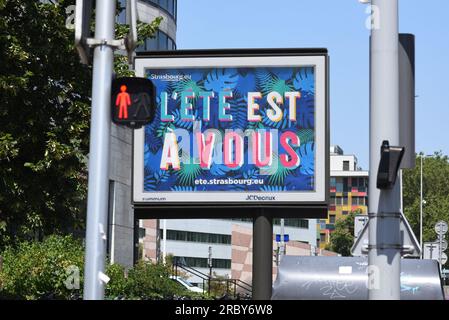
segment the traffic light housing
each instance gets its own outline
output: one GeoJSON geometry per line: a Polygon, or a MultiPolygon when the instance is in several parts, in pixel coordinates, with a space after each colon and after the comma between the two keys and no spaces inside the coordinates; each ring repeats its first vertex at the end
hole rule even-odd
{"type": "Polygon", "coordinates": [[[377,189],[392,189],[395,183],[400,164],[404,154],[405,148],[403,147],[390,146],[389,141],[385,140],[382,144],[381,149],[381,157],[378,170],[377,179],[377,189]]]}
{"type": "Polygon", "coordinates": [[[111,90],[111,118],[114,123],[118,125],[123,125],[135,129],[139,128],[152,122],[155,112],[155,88],[153,84],[149,79],[133,77],[121,77],[113,80],[111,90]]]}

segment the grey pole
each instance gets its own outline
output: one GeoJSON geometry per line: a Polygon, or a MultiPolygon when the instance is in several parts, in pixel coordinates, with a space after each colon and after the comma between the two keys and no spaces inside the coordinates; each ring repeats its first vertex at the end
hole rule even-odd
{"type": "Polygon", "coordinates": [[[421,259],[423,259],[423,213],[423,158],[421,155],[420,160],[420,237],[421,255],[421,259]]]}
{"type": "MultiPolygon", "coordinates": [[[[280,238],[281,247],[282,253],[281,251],[281,256],[286,254],[284,238],[285,230],[284,231],[285,227],[284,229],[285,221],[283,217],[281,220],[280,218],[280,234],[281,240],[280,238]]],[[[282,260],[282,257],[281,258],[282,260]]]]}
{"type": "Polygon", "coordinates": [[[400,232],[400,177],[397,178],[396,183],[391,190],[383,190],[377,189],[376,184],[382,141],[387,139],[392,146],[399,145],[399,61],[398,50],[399,46],[398,37],[398,0],[372,0],[371,2],[377,13],[373,18],[378,20],[371,32],[370,63],[370,158],[369,193],[369,260],[368,277],[369,300],[395,300],[400,299],[400,253],[401,249],[400,232]]]}
{"type": "MultiPolygon", "coordinates": [[[[93,66],[92,97],[89,162],[87,219],[84,294],[84,300],[98,300],[104,298],[104,288],[105,284],[101,276],[105,268],[108,207],[109,163],[110,133],[111,122],[110,117],[110,106],[111,86],[113,67],[113,49],[105,43],[96,47],[94,51],[93,66]]],[[[106,40],[110,41],[114,39],[114,31],[116,0],[102,0],[96,2],[96,14],[95,39],[102,41],[106,40]]]]}
{"type": "Polygon", "coordinates": [[[252,268],[253,274],[252,286],[253,290],[253,300],[267,300],[271,299],[272,291],[272,282],[273,238],[273,231],[272,218],[267,215],[265,211],[262,208],[260,214],[254,218],[253,227],[253,264],[252,268]]]}

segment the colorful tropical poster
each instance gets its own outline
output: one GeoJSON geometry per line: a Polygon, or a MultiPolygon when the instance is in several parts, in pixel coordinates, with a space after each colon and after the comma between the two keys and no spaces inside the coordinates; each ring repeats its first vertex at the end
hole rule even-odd
{"type": "Polygon", "coordinates": [[[145,75],[156,87],[156,112],[153,122],[144,128],[143,191],[147,193],[158,192],[248,192],[260,194],[278,192],[306,192],[315,190],[316,177],[315,160],[316,156],[315,143],[316,100],[315,83],[315,66],[284,67],[264,66],[259,67],[185,68],[146,68],[145,75]]]}

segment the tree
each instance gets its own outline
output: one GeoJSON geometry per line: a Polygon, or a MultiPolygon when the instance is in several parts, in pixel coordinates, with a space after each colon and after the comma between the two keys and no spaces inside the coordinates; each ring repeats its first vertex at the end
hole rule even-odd
{"type": "MultiPolygon", "coordinates": [[[[423,157],[423,198],[426,202],[423,205],[423,237],[424,241],[434,241],[437,236],[434,230],[434,226],[437,221],[443,220],[449,223],[449,158],[440,152],[436,152],[432,157],[423,157]]],[[[419,237],[420,207],[420,159],[423,155],[419,153],[416,157],[416,165],[414,169],[403,169],[403,198],[404,212],[415,234],[419,237]]]]}
{"type": "Polygon", "coordinates": [[[342,219],[338,220],[335,224],[335,229],[330,235],[330,242],[328,246],[329,250],[336,252],[344,256],[351,256],[350,250],[354,242],[354,224],[355,216],[361,214],[361,210],[355,210],[348,215],[342,219]]]}
{"type": "MultiPolygon", "coordinates": [[[[74,45],[74,32],[66,27],[67,7],[74,4],[76,0],[60,0],[55,4],[32,0],[0,0],[0,178],[0,249],[8,240],[32,238],[42,239],[44,235],[82,230],[84,226],[87,184],[87,159],[89,139],[91,67],[80,64],[74,45]]],[[[158,17],[152,24],[139,24],[140,37],[146,37],[153,35],[162,19],[158,17]]],[[[127,65],[125,57],[117,55],[115,63],[116,72],[119,76],[132,74],[127,65]]],[[[127,26],[117,26],[117,38],[127,32],[127,26]]]]}

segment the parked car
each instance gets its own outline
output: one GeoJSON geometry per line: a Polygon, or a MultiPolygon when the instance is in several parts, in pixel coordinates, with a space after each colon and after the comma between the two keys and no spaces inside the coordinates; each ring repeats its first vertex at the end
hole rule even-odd
{"type": "Polygon", "coordinates": [[[204,293],[203,289],[199,288],[200,287],[195,286],[191,283],[185,279],[179,276],[170,276],[170,278],[178,283],[188,290],[193,292],[200,293],[204,293]]]}

